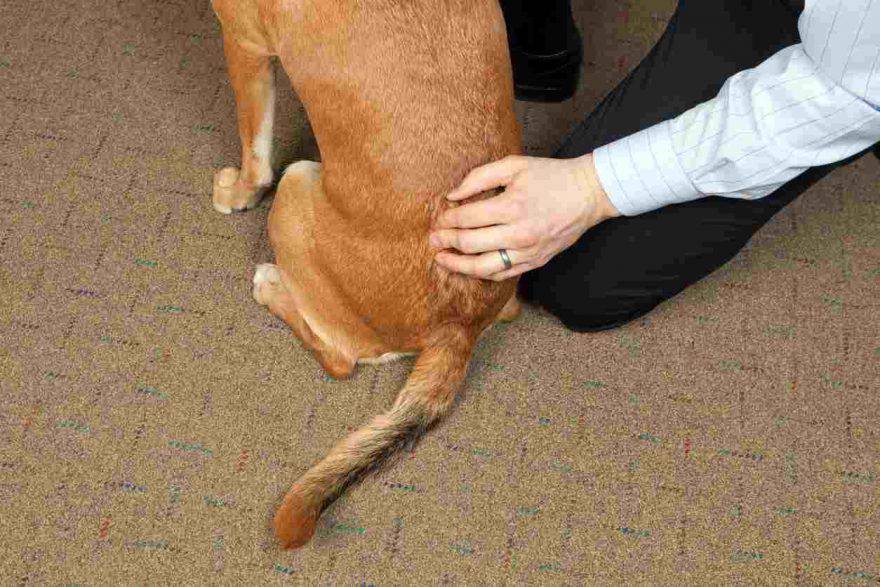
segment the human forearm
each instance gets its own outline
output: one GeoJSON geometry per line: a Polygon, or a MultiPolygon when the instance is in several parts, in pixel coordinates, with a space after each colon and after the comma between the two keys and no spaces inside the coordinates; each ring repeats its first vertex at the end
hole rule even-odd
{"type": "Polygon", "coordinates": [[[799,23],[804,43],[784,49],[754,69],[743,71],[727,81],[718,96],[678,117],[596,150],[597,170],[612,201],[627,215],[632,215],[709,195],[759,199],[810,167],[836,162],[864,149],[880,139],[880,113],[873,108],[880,102],[880,9],[864,3],[840,8],[837,2],[810,1],[799,23]]]}

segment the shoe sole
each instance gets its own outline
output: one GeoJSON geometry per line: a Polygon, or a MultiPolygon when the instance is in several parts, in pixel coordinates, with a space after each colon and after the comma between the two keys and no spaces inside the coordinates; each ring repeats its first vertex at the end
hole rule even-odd
{"type": "MultiPolygon", "coordinates": [[[[561,102],[571,99],[577,91],[581,75],[581,68],[583,61],[583,49],[581,44],[578,51],[568,54],[566,60],[559,65],[552,69],[533,76],[529,83],[515,82],[515,96],[517,100],[534,102],[555,103],[561,102]]],[[[548,63],[565,57],[565,54],[550,56],[525,55],[519,58],[522,62],[527,63],[533,67],[543,61],[548,63]]],[[[514,68],[529,71],[527,67],[514,68]]]]}

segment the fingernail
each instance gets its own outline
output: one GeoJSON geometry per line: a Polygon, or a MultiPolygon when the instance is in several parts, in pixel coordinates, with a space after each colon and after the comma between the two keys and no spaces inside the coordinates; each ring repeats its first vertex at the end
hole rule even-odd
{"type": "Polygon", "coordinates": [[[430,236],[429,241],[430,245],[436,248],[441,248],[442,244],[442,243],[439,236],[435,233],[430,236]]]}

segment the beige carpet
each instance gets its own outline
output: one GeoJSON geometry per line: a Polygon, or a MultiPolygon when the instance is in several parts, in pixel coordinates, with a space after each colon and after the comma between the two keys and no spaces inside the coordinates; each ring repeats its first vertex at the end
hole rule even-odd
{"type": "MultiPolygon", "coordinates": [[[[362,368],[352,381],[331,382],[283,326],[250,299],[253,265],[270,259],[264,229],[269,201],[251,213],[226,218],[212,211],[209,195],[212,169],[238,162],[238,141],[218,30],[207,1],[4,0],[0,25],[0,585],[263,584],[401,585],[406,584],[876,584],[880,578],[880,162],[871,156],[834,173],[779,216],[729,265],[635,324],[603,334],[577,336],[534,309],[516,323],[493,331],[478,350],[460,408],[400,463],[361,485],[328,510],[314,542],[298,553],[279,552],[268,531],[273,508],[289,484],[347,430],[389,405],[412,363],[362,368]]],[[[531,153],[548,153],[571,123],[592,107],[650,47],[669,15],[673,0],[576,2],[589,57],[582,91],[572,105],[519,105],[531,153]]],[[[304,115],[285,90],[278,107],[281,163],[314,155],[314,140],[298,138],[304,115]]]]}

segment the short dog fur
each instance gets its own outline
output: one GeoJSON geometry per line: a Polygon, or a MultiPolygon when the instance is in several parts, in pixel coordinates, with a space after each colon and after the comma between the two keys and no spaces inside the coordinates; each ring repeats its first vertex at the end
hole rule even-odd
{"type": "Polygon", "coordinates": [[[374,468],[448,412],[464,380],[475,339],[496,320],[516,317],[515,279],[495,284],[450,274],[436,265],[426,236],[439,214],[451,206],[444,197],[476,166],[521,152],[520,132],[513,111],[513,89],[504,22],[497,0],[212,0],[222,27],[230,80],[236,97],[242,152],[241,169],[225,168],[215,175],[213,203],[224,214],[253,207],[273,181],[271,154],[274,93],[271,58],[277,55],[304,106],[318,142],[322,163],[301,162],[288,167],[279,183],[269,219],[269,234],[277,264],[258,266],[254,279],[254,298],[287,323],[333,377],[349,377],[357,363],[387,360],[406,354],[417,354],[416,365],[391,409],[344,439],[294,483],[275,515],[275,532],[283,547],[300,547],[311,538],[321,511],[362,474],[374,468]]]}

